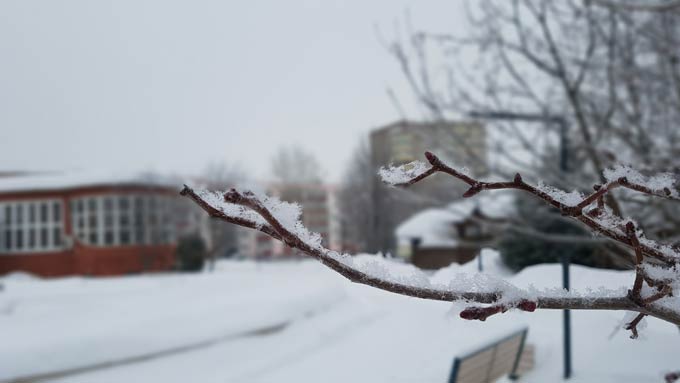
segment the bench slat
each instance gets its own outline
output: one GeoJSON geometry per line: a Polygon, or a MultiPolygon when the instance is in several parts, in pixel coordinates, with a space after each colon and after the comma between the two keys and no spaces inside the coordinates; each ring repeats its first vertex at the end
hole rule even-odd
{"type": "Polygon", "coordinates": [[[524,351],[524,342],[528,329],[524,329],[484,348],[463,357],[458,357],[454,360],[454,364],[449,383],[490,383],[505,375],[513,373],[513,368],[516,376],[522,373],[533,367],[533,348],[528,348],[524,351]]]}

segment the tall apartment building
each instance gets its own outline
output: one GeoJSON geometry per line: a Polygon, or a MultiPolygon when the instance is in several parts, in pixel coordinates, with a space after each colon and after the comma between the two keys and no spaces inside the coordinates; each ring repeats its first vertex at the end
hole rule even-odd
{"type": "MultiPolygon", "coordinates": [[[[308,184],[271,184],[267,189],[267,195],[278,197],[283,201],[300,204],[302,211],[301,222],[312,232],[318,233],[323,237],[323,246],[335,250],[339,250],[340,244],[340,233],[339,220],[336,208],[335,189],[327,185],[310,183],[308,184]]],[[[298,255],[296,251],[288,247],[280,241],[275,240],[264,234],[254,230],[240,228],[237,237],[239,254],[246,257],[265,258],[272,258],[292,256],[298,255]]]]}
{"type": "Polygon", "coordinates": [[[418,122],[401,120],[377,129],[372,132],[370,137],[373,164],[376,168],[390,164],[402,164],[417,160],[424,160],[423,153],[428,150],[434,152],[442,159],[458,166],[465,166],[478,176],[488,173],[486,131],[482,124],[476,121],[460,122],[447,121],[437,122],[418,122]]]}
{"type": "MultiPolygon", "coordinates": [[[[487,135],[483,125],[474,121],[448,121],[420,122],[401,120],[372,131],[370,138],[372,166],[376,172],[380,167],[391,164],[398,165],[417,160],[425,160],[424,151],[431,151],[448,163],[461,167],[466,167],[476,176],[483,176],[488,173],[487,148],[487,135]]],[[[462,185],[449,177],[433,176],[405,191],[386,187],[376,178],[373,188],[373,202],[377,212],[374,218],[374,241],[367,250],[371,252],[382,251],[394,251],[396,247],[394,233],[396,226],[418,210],[441,203],[449,202],[459,197],[464,190],[462,185]]]]}

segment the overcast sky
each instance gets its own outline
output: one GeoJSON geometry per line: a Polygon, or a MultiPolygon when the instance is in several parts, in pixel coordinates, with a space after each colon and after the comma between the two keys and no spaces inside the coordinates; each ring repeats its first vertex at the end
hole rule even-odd
{"type": "Polygon", "coordinates": [[[337,180],[355,145],[370,129],[400,118],[385,92],[388,86],[396,90],[409,117],[420,116],[396,63],[380,43],[375,31],[376,25],[388,39],[395,36],[395,25],[409,11],[414,25],[438,31],[454,30],[463,20],[460,1],[417,1],[395,0],[367,1],[305,1],[301,0],[237,1],[103,1],[3,0],[0,4],[0,170],[88,169],[201,173],[211,161],[238,161],[260,178],[268,176],[271,154],[281,146],[298,144],[314,151],[330,179],[337,180]]]}

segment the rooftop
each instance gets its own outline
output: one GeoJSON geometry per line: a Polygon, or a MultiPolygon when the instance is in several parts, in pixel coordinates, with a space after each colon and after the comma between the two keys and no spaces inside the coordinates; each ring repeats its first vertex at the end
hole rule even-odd
{"type": "Polygon", "coordinates": [[[22,173],[0,177],[0,193],[63,190],[102,186],[141,186],[162,187],[179,190],[182,184],[179,180],[173,177],[167,177],[151,173],[111,173],[88,171],[72,171],[66,172],[22,173]]]}
{"type": "Polygon", "coordinates": [[[443,208],[432,208],[416,213],[398,226],[396,230],[396,236],[400,239],[421,238],[420,247],[428,247],[457,246],[457,240],[451,236],[451,225],[465,220],[476,210],[487,218],[500,219],[509,217],[514,212],[514,197],[512,192],[498,191],[456,201],[443,208]]]}

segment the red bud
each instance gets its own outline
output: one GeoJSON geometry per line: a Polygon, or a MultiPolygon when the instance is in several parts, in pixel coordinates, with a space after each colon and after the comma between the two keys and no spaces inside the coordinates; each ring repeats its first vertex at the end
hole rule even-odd
{"type": "Polygon", "coordinates": [[[521,301],[518,306],[518,308],[524,311],[530,312],[534,312],[536,310],[537,306],[536,302],[530,301],[521,301]]]}

